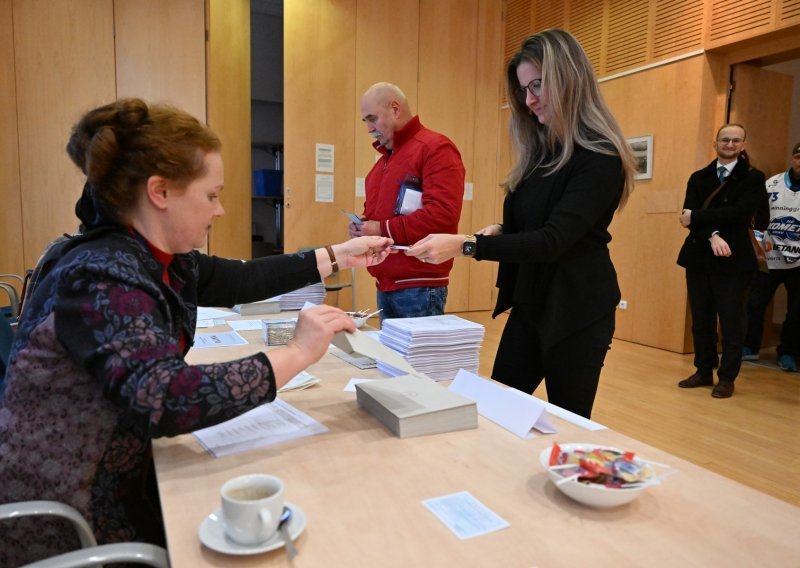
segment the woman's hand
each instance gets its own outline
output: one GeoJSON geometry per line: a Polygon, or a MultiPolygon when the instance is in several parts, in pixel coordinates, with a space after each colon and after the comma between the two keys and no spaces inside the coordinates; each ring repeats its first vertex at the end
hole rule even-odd
{"type": "Polygon", "coordinates": [[[715,256],[720,256],[727,257],[732,255],[731,250],[727,242],[718,234],[714,234],[709,240],[711,245],[712,250],[715,256]]]}
{"type": "Polygon", "coordinates": [[[483,228],[475,233],[476,235],[495,236],[503,234],[503,228],[501,224],[496,223],[483,228]]]}
{"type": "Polygon", "coordinates": [[[391,252],[388,247],[393,243],[392,239],[386,237],[374,236],[361,236],[336,245],[331,246],[340,268],[357,268],[371,266],[381,263],[391,252]]]}
{"type": "Polygon", "coordinates": [[[422,262],[434,264],[439,264],[460,255],[464,241],[464,236],[459,234],[455,235],[449,234],[431,234],[414,244],[405,254],[417,258],[422,262]]]}
{"type": "Polygon", "coordinates": [[[278,389],[300,372],[319,360],[326,353],[334,335],[340,331],[354,332],[356,328],[354,319],[338,308],[325,305],[320,305],[300,311],[293,339],[285,346],[273,349],[268,352],[268,356],[272,365],[277,387],[278,389]]]}
{"type": "Polygon", "coordinates": [[[682,227],[687,228],[691,225],[691,216],[692,210],[688,209],[683,209],[680,216],[680,223],[682,227]]]}

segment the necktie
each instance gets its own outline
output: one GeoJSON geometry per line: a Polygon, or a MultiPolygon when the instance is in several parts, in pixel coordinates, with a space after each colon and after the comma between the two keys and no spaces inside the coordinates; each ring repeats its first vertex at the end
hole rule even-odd
{"type": "Polygon", "coordinates": [[[719,166],[718,169],[718,176],[720,183],[723,183],[728,176],[729,174],[728,169],[723,166],[719,166]]]}

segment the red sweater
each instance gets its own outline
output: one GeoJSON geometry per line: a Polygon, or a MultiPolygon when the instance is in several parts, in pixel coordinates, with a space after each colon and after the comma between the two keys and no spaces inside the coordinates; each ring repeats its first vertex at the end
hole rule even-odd
{"type": "MultiPolygon", "coordinates": [[[[366,198],[364,212],[366,220],[380,221],[382,235],[391,237],[398,245],[412,245],[431,233],[457,233],[463,200],[465,171],[458,148],[447,137],[425,128],[416,116],[410,122],[393,134],[394,148],[391,153],[377,142],[373,145],[382,155],[367,176],[365,183],[366,198]],[[422,207],[410,214],[395,216],[394,211],[401,184],[409,175],[420,179],[422,191],[422,207]]],[[[384,292],[407,288],[447,286],[453,260],[437,265],[423,263],[415,258],[405,256],[402,252],[390,255],[383,263],[367,269],[375,277],[378,289],[384,292]]]]}

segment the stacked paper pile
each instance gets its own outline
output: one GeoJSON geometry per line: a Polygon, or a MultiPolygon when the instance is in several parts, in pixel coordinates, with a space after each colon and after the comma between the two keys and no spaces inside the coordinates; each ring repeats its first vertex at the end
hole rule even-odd
{"type": "Polygon", "coordinates": [[[285,294],[280,296],[280,307],[281,311],[292,310],[300,310],[306,302],[318,305],[323,303],[326,292],[324,285],[321,281],[320,283],[313,284],[285,294]]]}
{"type": "MultiPolygon", "coordinates": [[[[484,333],[484,326],[453,315],[397,319],[387,319],[382,322],[381,343],[399,352],[415,370],[435,380],[449,380],[454,378],[460,368],[477,374],[479,363],[479,352],[484,333]]],[[[407,374],[379,361],[377,369],[391,376],[407,374]]]]}

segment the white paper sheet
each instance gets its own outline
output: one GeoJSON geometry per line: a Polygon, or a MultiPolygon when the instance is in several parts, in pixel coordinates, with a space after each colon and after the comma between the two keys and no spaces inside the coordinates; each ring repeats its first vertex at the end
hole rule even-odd
{"type": "Polygon", "coordinates": [[[355,387],[356,384],[373,381],[374,379],[351,378],[343,390],[345,392],[356,392],[355,387]]]}
{"type": "Polygon", "coordinates": [[[294,390],[303,390],[321,382],[321,379],[318,378],[305,371],[302,371],[286,383],[277,391],[281,393],[294,390]]]}
{"type": "Polygon", "coordinates": [[[196,349],[223,347],[241,345],[245,345],[249,342],[235,331],[229,332],[196,334],[193,346],[196,349]]]}
{"type": "Polygon", "coordinates": [[[333,344],[346,353],[356,353],[390,365],[406,374],[420,375],[399,353],[377,341],[368,335],[357,329],[352,333],[344,332],[340,332],[335,335],[333,339],[333,344]]]}
{"type": "Polygon", "coordinates": [[[225,318],[233,316],[238,316],[238,314],[231,310],[222,309],[207,307],[198,307],[197,312],[197,320],[206,320],[218,318],[225,318]]]}
{"type": "Polygon", "coordinates": [[[233,329],[237,331],[260,331],[262,328],[262,320],[258,319],[252,319],[248,320],[231,320],[227,321],[228,325],[233,329]]]}
{"type": "Polygon", "coordinates": [[[535,429],[543,433],[552,434],[558,432],[548,420],[545,411],[546,407],[545,402],[514,389],[505,388],[461,368],[448,388],[476,402],[479,414],[524,439],[533,437],[531,430],[535,429]]]}
{"type": "Polygon", "coordinates": [[[276,399],[271,403],[262,405],[240,416],[215,426],[196,431],[194,435],[210,454],[220,457],[321,433],[327,432],[328,428],[281,399],[276,399]]]}
{"type": "Polygon", "coordinates": [[[601,424],[581,416],[562,408],[548,402],[545,402],[548,412],[560,418],[590,431],[594,431],[606,429],[608,428],[601,424]]]}
{"type": "Polygon", "coordinates": [[[484,505],[467,491],[461,492],[425,500],[421,503],[427,508],[449,529],[459,538],[463,540],[490,533],[511,526],[508,522],[484,505]]]}

